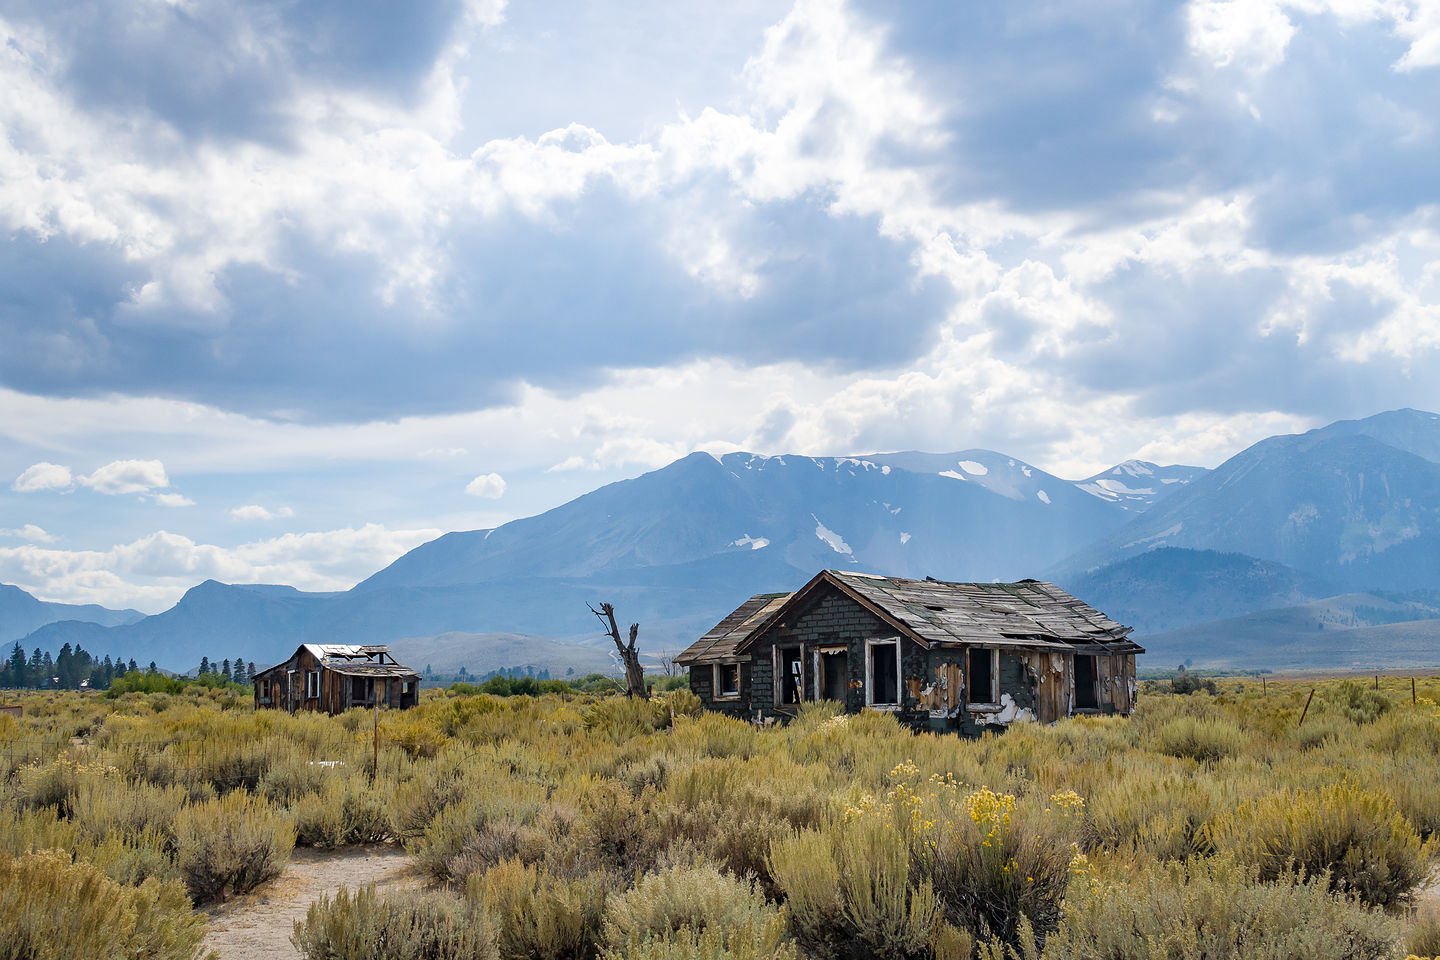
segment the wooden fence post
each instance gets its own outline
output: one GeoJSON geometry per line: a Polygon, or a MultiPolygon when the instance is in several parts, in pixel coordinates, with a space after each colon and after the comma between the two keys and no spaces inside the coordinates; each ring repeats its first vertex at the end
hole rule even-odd
{"type": "Polygon", "coordinates": [[[1312,700],[1315,693],[1315,688],[1312,687],[1301,716],[1297,725],[1297,729],[1303,725],[1303,722],[1308,712],[1308,708],[1312,700]]]}

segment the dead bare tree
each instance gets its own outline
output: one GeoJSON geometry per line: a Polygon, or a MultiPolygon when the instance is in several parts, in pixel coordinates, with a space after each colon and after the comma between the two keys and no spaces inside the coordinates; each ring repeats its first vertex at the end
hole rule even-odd
{"type": "Polygon", "coordinates": [[[628,645],[622,641],[612,604],[606,602],[600,604],[599,610],[587,603],[590,610],[601,622],[607,634],[614,642],[625,670],[627,697],[645,696],[644,676],[636,644],[639,627],[638,623],[630,624],[628,645]]]}

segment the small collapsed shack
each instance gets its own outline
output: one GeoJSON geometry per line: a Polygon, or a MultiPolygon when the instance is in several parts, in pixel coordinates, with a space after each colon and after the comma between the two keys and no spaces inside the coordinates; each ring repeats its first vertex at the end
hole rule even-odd
{"type": "Polygon", "coordinates": [[[1144,649],[1129,639],[1130,630],[1052,584],[1028,579],[1017,583],[964,583],[905,579],[826,569],[795,593],[760,594],[750,598],[675,659],[689,670],[691,687],[708,709],[762,721],[794,715],[802,701],[838,700],[848,713],[868,709],[894,712],[900,721],[917,729],[974,733],[1021,719],[1049,722],[1076,714],[1130,714],[1136,698],[1135,657],[1144,649]]]}
{"type": "Polygon", "coordinates": [[[305,643],[287,660],[254,675],[255,709],[281,709],[293,713],[299,710],[323,711],[333,715],[354,707],[381,707],[391,709],[406,709],[416,706],[419,700],[420,674],[396,662],[385,645],[331,644],[305,643]]]}

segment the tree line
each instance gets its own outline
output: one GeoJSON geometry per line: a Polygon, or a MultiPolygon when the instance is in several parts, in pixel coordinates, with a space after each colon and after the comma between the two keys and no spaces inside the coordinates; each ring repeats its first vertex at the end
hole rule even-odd
{"type": "MultiPolygon", "coordinates": [[[[27,657],[20,643],[16,642],[0,669],[0,688],[23,689],[85,689],[106,690],[123,677],[131,678],[129,686],[135,688],[136,678],[164,676],[153,660],[143,668],[133,659],[114,659],[109,655],[97,658],[78,644],[65,643],[55,655],[37,648],[27,657]]],[[[214,685],[220,683],[250,684],[256,670],[256,664],[242,659],[215,661],[203,656],[198,674],[199,682],[214,685]]]]}

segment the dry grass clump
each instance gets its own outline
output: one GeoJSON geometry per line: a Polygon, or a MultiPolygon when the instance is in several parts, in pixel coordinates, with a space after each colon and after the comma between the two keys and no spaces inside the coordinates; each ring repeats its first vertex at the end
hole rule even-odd
{"type": "Polygon", "coordinates": [[[1284,791],[1257,799],[1212,822],[1210,832],[1217,849],[1234,854],[1242,862],[1254,865],[1264,880],[1276,880],[1295,868],[1317,877],[1326,874],[1331,888],[1354,896],[1368,904],[1384,907],[1408,901],[1414,889],[1424,880],[1433,853],[1384,794],[1363,789],[1349,782],[1317,790],[1284,791]]]}
{"type": "Polygon", "coordinates": [[[204,933],[203,919],[193,912],[182,886],[150,879],[134,887],[114,882],[92,863],[72,862],[67,854],[51,851],[16,858],[0,853],[0,956],[26,960],[66,960],[73,957],[100,958],[152,958],[156,960],[189,960],[197,956],[204,933]]]}
{"type": "Polygon", "coordinates": [[[176,861],[190,895],[198,903],[223,900],[227,894],[243,893],[280,874],[295,843],[295,827],[293,818],[245,791],[236,791],[218,799],[190,805],[182,810],[175,820],[176,861]]]}
{"type": "Polygon", "coordinates": [[[1106,883],[1091,877],[1078,879],[1067,903],[1065,919],[1044,945],[1043,954],[1031,944],[1019,952],[1027,960],[1150,960],[1157,957],[1228,958],[1235,960],[1291,960],[1304,957],[1331,960],[1386,960],[1395,956],[1396,927],[1384,914],[1328,892],[1323,879],[1301,880],[1286,876],[1274,883],[1260,883],[1254,874],[1225,859],[1176,864],[1136,863],[1122,877],[1106,883]]]}
{"type": "Polygon", "coordinates": [[[392,834],[388,808],[384,798],[361,777],[337,775],[327,780],[319,790],[302,795],[291,808],[295,819],[297,845],[325,848],[336,848],[349,845],[376,843],[389,838],[392,834]]]}
{"type": "Polygon", "coordinates": [[[630,889],[609,899],[604,916],[604,938],[615,949],[653,939],[665,939],[686,929],[697,935],[712,927],[739,931],[742,939],[753,935],[780,915],[753,881],[739,880],[706,862],[692,865],[672,867],[644,876],[630,889]]]}
{"type": "Polygon", "coordinates": [[[500,956],[512,960],[582,960],[595,955],[601,938],[601,925],[609,878],[593,874],[571,879],[555,876],[541,867],[508,860],[481,874],[472,876],[467,886],[467,900],[488,913],[495,927],[500,956]]]}
{"type": "Polygon", "coordinates": [[[1182,716],[1165,721],[1154,730],[1153,741],[1157,751],[1171,756],[1190,759],[1203,763],[1210,763],[1237,755],[1245,744],[1245,738],[1239,727],[1231,720],[1215,717],[1201,718],[1182,716]]]}
{"type": "Polygon", "coordinates": [[[500,960],[488,915],[450,895],[438,892],[390,894],[380,898],[372,885],[352,893],[342,887],[333,898],[323,896],[309,907],[305,920],[295,922],[291,941],[307,960],[500,960]]]}

